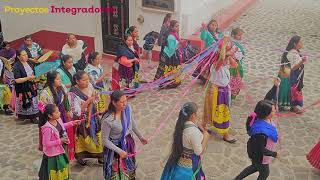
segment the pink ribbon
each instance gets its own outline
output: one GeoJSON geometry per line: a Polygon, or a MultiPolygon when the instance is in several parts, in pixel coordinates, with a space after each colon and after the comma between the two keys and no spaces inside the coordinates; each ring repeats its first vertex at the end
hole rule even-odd
{"type": "Polygon", "coordinates": [[[254,112],[253,111],[250,115],[251,118],[252,116],[252,119],[250,123],[250,128],[252,126],[257,116],[258,115],[254,112]]]}
{"type": "Polygon", "coordinates": [[[41,102],[39,102],[38,104],[38,108],[42,114],[43,112],[44,114],[45,109],[45,105],[41,102]]]}

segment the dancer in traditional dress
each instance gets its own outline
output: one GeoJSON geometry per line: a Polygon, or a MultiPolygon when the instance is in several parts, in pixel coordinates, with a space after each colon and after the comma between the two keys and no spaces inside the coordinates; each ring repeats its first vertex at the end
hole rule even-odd
{"type": "Polygon", "coordinates": [[[291,110],[298,114],[303,113],[302,109],[303,105],[303,100],[302,89],[304,85],[303,83],[304,75],[304,64],[307,60],[306,57],[302,57],[300,53],[300,49],[302,48],[302,41],[300,36],[294,35],[290,40],[285,52],[283,53],[281,61],[281,67],[279,71],[279,76],[281,80],[279,96],[279,100],[280,110],[285,110],[285,108],[291,107],[291,110]]]}
{"type": "Polygon", "coordinates": [[[155,77],[155,81],[156,80],[162,77],[166,77],[172,75],[173,75],[171,79],[159,86],[162,87],[175,88],[181,84],[181,80],[179,76],[179,71],[182,60],[181,57],[181,49],[184,44],[182,40],[180,38],[178,33],[179,31],[179,25],[178,21],[174,20],[173,19],[170,23],[170,32],[167,36],[165,43],[165,46],[161,54],[161,56],[157,70],[155,77]]]}
{"type": "Polygon", "coordinates": [[[160,54],[158,55],[160,55],[159,59],[161,58],[161,54],[166,44],[167,36],[170,32],[170,23],[172,19],[172,15],[173,14],[169,13],[164,17],[163,21],[159,35],[158,42],[158,44],[161,48],[160,54]]]}
{"type": "MultiPolygon", "coordinates": [[[[200,35],[200,39],[202,40],[205,45],[205,49],[206,49],[216,42],[218,42],[218,40],[223,38],[223,35],[218,27],[218,24],[216,20],[210,20],[208,24],[207,25],[203,24],[202,25],[201,33],[200,35]]],[[[204,61],[198,65],[193,74],[193,77],[197,77],[203,82],[201,83],[205,84],[209,78],[209,70],[211,66],[212,62],[209,64],[211,65],[207,67],[205,71],[204,69],[202,73],[199,77],[198,76],[202,70],[202,69],[207,62],[208,61],[204,61]]],[[[212,59],[210,59],[210,61],[214,60],[212,59]]]]}
{"type": "Polygon", "coordinates": [[[71,56],[69,55],[63,55],[61,60],[61,64],[59,68],[58,67],[57,72],[59,72],[61,79],[62,84],[66,87],[68,91],[70,91],[69,90],[73,84],[73,76],[76,72],[76,70],[73,66],[73,61],[71,56]]]}
{"type": "Polygon", "coordinates": [[[108,108],[107,112],[103,115],[102,126],[102,130],[104,149],[104,165],[103,169],[104,173],[104,180],[117,179],[123,179],[135,180],[135,175],[136,165],[135,156],[127,156],[135,153],[135,142],[132,134],[135,133],[143,145],[147,144],[147,140],[143,138],[141,134],[138,130],[136,123],[133,117],[132,108],[127,103],[127,99],[124,93],[119,90],[115,90],[111,95],[111,99],[108,108]]]}
{"type": "Polygon", "coordinates": [[[65,152],[65,148],[69,141],[68,137],[66,133],[66,128],[70,128],[80,123],[80,120],[72,121],[64,124],[60,118],[60,114],[59,109],[56,105],[52,104],[48,104],[42,109],[45,123],[41,128],[43,149],[43,156],[41,165],[40,170],[38,175],[40,180],[67,180],[70,178],[69,173],[70,169],[69,162],[67,155],[65,152]]]}
{"type": "Polygon", "coordinates": [[[140,47],[137,41],[138,41],[139,35],[138,36],[139,31],[138,33],[138,28],[135,26],[130,26],[126,31],[125,33],[128,34],[130,34],[133,40],[133,45],[132,45],[135,51],[138,56],[138,59],[141,53],[140,48],[140,47]]]}
{"type": "Polygon", "coordinates": [[[183,180],[190,179],[201,180],[205,180],[205,175],[202,169],[202,165],[200,156],[204,153],[209,138],[209,134],[207,131],[201,132],[196,123],[196,118],[197,108],[196,104],[192,102],[189,102],[184,104],[181,110],[180,109],[179,117],[176,124],[174,133],[173,137],[173,141],[170,155],[163,172],[160,180],[183,180]]]}
{"type": "Polygon", "coordinates": [[[232,47],[232,43],[229,36],[225,35],[225,37],[220,41],[218,53],[216,55],[214,62],[214,64],[211,69],[212,73],[210,79],[209,87],[207,90],[205,97],[204,113],[204,117],[202,125],[204,129],[208,123],[214,131],[223,136],[223,140],[230,143],[234,143],[237,141],[229,134],[230,126],[230,112],[231,92],[229,82],[230,84],[230,73],[229,69],[231,64],[231,67],[236,67],[237,65],[232,55],[233,54],[232,47]]]}
{"type": "Polygon", "coordinates": [[[76,130],[75,158],[77,159],[78,163],[82,165],[86,165],[86,161],[83,160],[86,158],[97,158],[99,163],[103,163],[102,156],[103,147],[101,139],[101,124],[99,116],[97,114],[96,106],[96,102],[98,98],[97,94],[92,85],[90,84],[88,75],[85,71],[79,70],[73,77],[75,84],[70,90],[69,96],[69,100],[71,104],[71,108],[73,115],[73,119],[85,119],[76,130]]]}
{"type": "MultiPolygon", "coordinates": [[[[44,106],[48,104],[55,104],[58,108],[60,112],[60,117],[63,123],[66,123],[72,120],[71,113],[71,109],[67,94],[67,90],[61,83],[61,77],[60,75],[57,71],[47,72],[47,80],[46,84],[39,97],[39,103],[42,103],[44,106]]],[[[67,131],[70,142],[67,149],[69,160],[73,160],[74,158],[75,139],[74,138],[74,129],[72,128],[67,128],[67,131]]],[[[40,122],[44,119],[40,117],[39,127],[40,127],[46,122],[40,122]]],[[[42,149],[41,144],[40,145],[40,149],[42,149]]]]}
{"type": "Polygon", "coordinates": [[[232,30],[231,34],[233,43],[235,47],[235,55],[236,61],[238,65],[236,68],[230,68],[230,72],[231,78],[230,82],[231,92],[231,96],[233,101],[240,92],[240,89],[242,85],[242,79],[244,75],[243,62],[243,60],[245,56],[245,50],[242,44],[241,43],[243,31],[239,28],[236,28],[232,30]]]}
{"type": "MultiPolygon", "coordinates": [[[[104,91],[108,91],[110,89],[107,89],[107,78],[109,75],[109,73],[108,72],[104,72],[104,70],[100,64],[100,63],[102,59],[102,55],[97,52],[92,52],[91,54],[90,52],[88,59],[88,63],[89,63],[85,69],[85,72],[87,72],[89,76],[90,80],[90,82],[93,86],[98,92],[104,91]]],[[[97,109],[99,113],[102,113],[106,111],[107,105],[107,95],[105,94],[99,94],[99,101],[97,105],[97,109]]]]}
{"type": "Polygon", "coordinates": [[[37,123],[37,119],[39,111],[38,106],[37,90],[37,86],[34,82],[33,80],[35,79],[33,65],[29,60],[28,62],[28,55],[26,51],[24,50],[18,50],[17,53],[17,59],[15,64],[14,65],[13,70],[15,81],[14,90],[15,88],[16,100],[16,112],[19,119],[23,120],[30,119],[32,122],[37,123]]]}
{"type": "Polygon", "coordinates": [[[252,162],[252,164],[243,170],[234,180],[240,180],[256,172],[259,172],[258,180],[266,180],[268,177],[270,172],[269,169],[269,165],[274,157],[279,159],[279,153],[275,152],[275,147],[278,140],[278,135],[275,123],[272,119],[276,111],[276,109],[272,101],[264,100],[258,102],[253,113],[248,117],[246,124],[246,128],[250,138],[247,143],[247,149],[248,155],[252,162]]]}
{"type": "Polygon", "coordinates": [[[112,88],[113,90],[118,89],[123,89],[123,87],[127,89],[131,89],[136,88],[140,86],[139,79],[139,57],[133,46],[133,38],[130,34],[126,34],[124,38],[124,43],[120,45],[117,49],[117,57],[114,63],[112,70],[112,88]]]}

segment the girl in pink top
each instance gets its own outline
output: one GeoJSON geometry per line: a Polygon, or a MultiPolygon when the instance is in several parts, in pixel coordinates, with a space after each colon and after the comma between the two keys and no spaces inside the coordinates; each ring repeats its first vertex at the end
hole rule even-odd
{"type": "Polygon", "coordinates": [[[41,112],[42,110],[44,118],[48,121],[41,127],[43,149],[43,153],[44,153],[39,173],[39,179],[42,180],[56,179],[63,180],[69,180],[69,161],[65,151],[65,148],[69,141],[66,131],[66,129],[80,123],[80,120],[75,120],[64,124],[60,118],[60,114],[59,110],[57,106],[53,104],[48,104],[43,109],[39,108],[41,112]]]}

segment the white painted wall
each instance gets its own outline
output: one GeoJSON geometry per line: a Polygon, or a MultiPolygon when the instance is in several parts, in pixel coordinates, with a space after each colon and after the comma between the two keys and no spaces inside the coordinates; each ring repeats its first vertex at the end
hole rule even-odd
{"type": "MultiPolygon", "coordinates": [[[[142,40],[145,35],[149,32],[154,31],[159,32],[161,28],[163,20],[163,19],[167,13],[173,13],[171,12],[167,12],[165,11],[142,7],[142,0],[129,0],[130,2],[129,10],[130,12],[130,19],[129,17],[130,27],[131,25],[135,25],[138,27],[140,39],[139,37],[139,45],[142,46],[144,42],[142,40]],[[139,23],[136,19],[140,16],[138,15],[142,15],[144,19],[144,23],[139,23]]],[[[180,14],[179,16],[180,10],[180,1],[182,0],[175,0],[175,12],[173,12],[174,19],[180,20],[180,14]]]]}
{"type": "Polygon", "coordinates": [[[188,37],[198,30],[201,26],[202,22],[206,23],[211,19],[212,19],[214,15],[218,13],[218,11],[223,9],[229,6],[237,0],[196,0],[198,1],[190,0],[180,0],[182,1],[181,6],[181,14],[182,20],[181,25],[182,27],[181,32],[182,36],[187,37],[188,37]]]}
{"type": "MultiPolygon", "coordinates": [[[[65,14],[45,14],[47,15],[31,14],[21,15],[6,13],[1,8],[0,12],[1,20],[5,39],[9,41],[17,39],[40,30],[48,30],[60,32],[72,32],[81,35],[95,37],[95,45],[96,51],[102,52],[102,39],[101,16],[100,14],[79,14],[75,15],[65,14]]],[[[175,11],[173,12],[174,18],[180,22],[180,33],[182,37],[186,38],[198,30],[202,22],[207,22],[219,10],[231,5],[235,0],[196,0],[175,0],[175,11]]],[[[138,26],[140,38],[139,42],[140,46],[144,45],[142,40],[144,35],[151,31],[155,31],[159,32],[161,27],[164,16],[169,12],[142,7],[142,0],[129,0],[129,24],[138,26]],[[144,17],[144,22],[140,23],[136,20],[140,14],[144,17]]],[[[50,11],[50,5],[55,5],[59,7],[63,6],[68,7],[91,7],[92,4],[95,7],[101,7],[100,0],[70,0],[66,1],[58,0],[29,0],[25,1],[17,0],[1,0],[0,7],[6,5],[14,7],[48,7],[50,11]]]]}

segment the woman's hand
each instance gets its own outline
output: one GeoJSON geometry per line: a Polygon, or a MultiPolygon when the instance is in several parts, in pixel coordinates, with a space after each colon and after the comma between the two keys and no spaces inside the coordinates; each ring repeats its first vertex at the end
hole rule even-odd
{"type": "Polygon", "coordinates": [[[302,58],[302,62],[303,64],[307,62],[307,56],[303,56],[302,58]]]}
{"type": "Polygon", "coordinates": [[[276,159],[280,160],[280,156],[279,152],[277,152],[276,159]]]}
{"type": "Polygon", "coordinates": [[[27,79],[29,81],[31,81],[35,79],[35,76],[33,74],[32,76],[28,76],[27,79]]]}
{"type": "Polygon", "coordinates": [[[73,125],[73,126],[78,125],[80,125],[82,120],[73,120],[75,121],[71,121],[73,125]]]}
{"type": "Polygon", "coordinates": [[[66,113],[66,114],[68,121],[71,121],[72,119],[72,112],[70,111],[66,113]]]}
{"type": "Polygon", "coordinates": [[[148,142],[145,138],[141,138],[140,140],[143,145],[149,144],[148,143],[148,142]]]}
{"type": "Polygon", "coordinates": [[[65,144],[68,144],[69,142],[68,138],[64,137],[60,138],[61,142],[65,144]]]}
{"type": "Polygon", "coordinates": [[[128,152],[122,151],[119,153],[120,158],[124,159],[125,158],[126,158],[128,154],[126,153],[128,152]]]}

